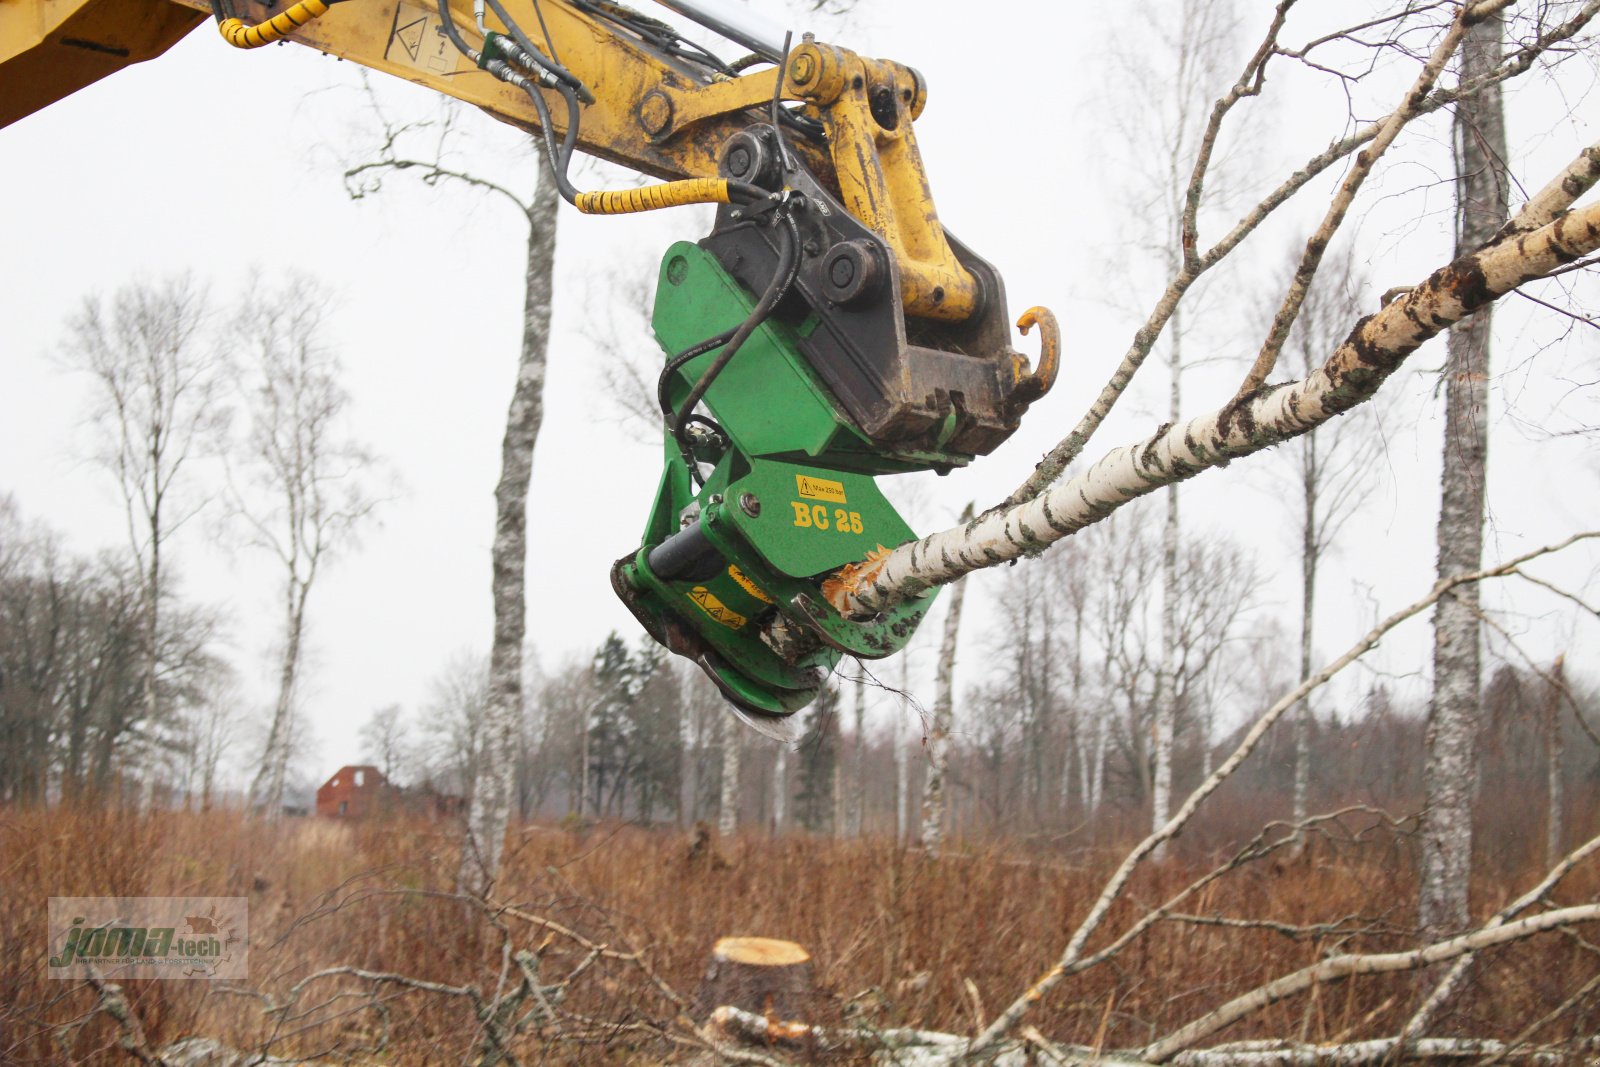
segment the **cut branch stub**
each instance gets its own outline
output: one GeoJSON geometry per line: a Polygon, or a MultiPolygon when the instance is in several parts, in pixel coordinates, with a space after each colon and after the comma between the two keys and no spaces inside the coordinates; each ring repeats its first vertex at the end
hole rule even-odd
{"type": "Polygon", "coordinates": [[[814,996],[814,975],[810,954],[795,942],[759,937],[725,937],[716,942],[699,990],[697,1011],[703,1018],[717,1007],[731,1006],[772,1018],[794,1019],[804,1017],[814,996]]]}

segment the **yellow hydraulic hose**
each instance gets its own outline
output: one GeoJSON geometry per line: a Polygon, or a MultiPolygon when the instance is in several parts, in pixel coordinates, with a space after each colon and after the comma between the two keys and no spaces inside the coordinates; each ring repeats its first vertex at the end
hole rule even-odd
{"type": "Polygon", "coordinates": [[[574,203],[581,213],[606,215],[639,212],[699,203],[729,203],[730,199],[727,180],[702,178],[682,180],[632,189],[577,193],[574,203]]]}
{"type": "Polygon", "coordinates": [[[330,7],[324,0],[303,0],[265,22],[252,26],[237,18],[229,18],[219,23],[219,31],[227,42],[237,48],[246,49],[256,48],[284,38],[295,29],[324,14],[330,7]]]}

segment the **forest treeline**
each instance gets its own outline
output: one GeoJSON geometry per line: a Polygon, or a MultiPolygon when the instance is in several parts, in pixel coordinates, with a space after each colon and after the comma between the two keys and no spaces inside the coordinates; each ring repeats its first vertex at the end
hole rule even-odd
{"type": "MultiPolygon", "coordinates": [[[[774,831],[886,835],[914,841],[925,772],[926,709],[897,690],[894,665],[848,663],[806,717],[805,739],[790,751],[745,728],[698,673],[651,644],[611,635],[593,652],[531,679],[517,762],[517,808],[522,818],[635,820],[648,825],[723,820],[727,746],[739,745],[736,823],[774,831]]],[[[8,499],[0,503],[0,800],[21,804],[150,799],[153,785],[163,804],[205,807],[220,799],[232,755],[253,750],[247,710],[223,649],[224,629],[213,609],[169,597],[158,641],[158,700],[146,701],[140,577],[116,554],[76,555],[8,499]]],[[[1093,556],[1138,561],[1140,532],[1131,524],[1111,523],[992,583],[999,629],[967,640],[968,684],[958,700],[949,776],[949,821],[954,836],[1026,835],[1068,850],[1134,832],[1144,824],[1150,786],[1155,627],[1138,568],[1098,566],[1093,556]]],[[[1541,665],[1500,663],[1485,686],[1478,815],[1483,850],[1517,866],[1542,858],[1553,782],[1562,783],[1556,810],[1586,821],[1600,784],[1600,750],[1587,728],[1600,714],[1593,697],[1541,665]]],[[[1192,549],[1180,687],[1180,724],[1174,761],[1180,790],[1194,785],[1232,744],[1230,725],[1249,719],[1290,685],[1280,630],[1254,602],[1243,558],[1222,541],[1192,549]]],[[[1312,810],[1363,804],[1403,819],[1420,809],[1425,710],[1377,682],[1312,709],[1312,810]]],[[[350,762],[374,763],[394,781],[464,794],[473,782],[487,697],[487,664],[466,655],[446,664],[414,707],[372,711],[350,762]]],[[[1294,745],[1284,730],[1232,780],[1190,840],[1217,846],[1257,832],[1264,819],[1287,818],[1294,781],[1294,745]]],[[[1562,839],[1592,827],[1559,827],[1562,839]]]]}

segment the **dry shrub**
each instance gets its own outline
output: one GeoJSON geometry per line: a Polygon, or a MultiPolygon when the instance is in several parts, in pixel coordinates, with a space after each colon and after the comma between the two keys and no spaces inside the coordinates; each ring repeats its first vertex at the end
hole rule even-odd
{"type": "MultiPolygon", "coordinates": [[[[1052,963],[1122,854],[1110,847],[1048,854],[1035,844],[958,842],[938,861],[880,839],[746,836],[692,853],[682,833],[615,824],[571,831],[524,825],[513,830],[497,900],[517,908],[490,916],[449,894],[456,856],[453,826],[423,822],[250,821],[234,813],[133,813],[52,810],[0,812],[0,885],[15,950],[0,962],[0,1062],[116,1060],[119,1031],[104,1015],[75,1031],[63,1051],[57,1035],[96,1004],[92,989],[44,978],[45,900],[51,895],[241,895],[250,899],[251,969],[247,983],[131,981],[125,986],[154,1046],[196,1033],[278,1053],[413,1062],[461,1061],[480,1047],[484,1031],[470,1000],[342,975],[314,980],[291,1004],[288,992],[320,969],[343,965],[493,993],[517,982],[507,951],[534,950],[541,979],[553,984],[582,967],[565,991],[563,1031],[529,1025],[517,1042],[520,1058],[580,1062],[601,1058],[647,1062],[688,1054],[664,1038],[680,1009],[650,976],[691,999],[715,939],[745,933],[792,939],[813,952],[819,984],[811,1021],[923,1027],[970,1033],[1052,963]]],[[[1066,1042],[1135,1046],[1262,982],[1338,951],[1381,951],[1410,946],[1415,880],[1405,831],[1357,813],[1296,855],[1285,849],[1227,874],[1181,906],[1190,919],[1159,924],[1109,963],[1069,980],[1029,1016],[1042,1031],[1066,1042]],[[1280,927],[1248,929],[1213,924],[1217,918],[1271,919],[1280,927]]],[[[1565,937],[1548,936],[1490,955],[1438,1031],[1510,1038],[1596,973],[1594,950],[1565,937]]],[[[1329,1041],[1393,1034],[1417,1000],[1419,982],[1399,976],[1340,983],[1276,1005],[1225,1034],[1228,1039],[1270,1035],[1329,1041]]],[[[1112,914],[1096,946],[1230,855],[1183,854],[1140,873],[1112,914]]],[[[1513,875],[1497,869],[1474,889],[1487,913],[1538,877],[1533,865],[1513,875]]],[[[1595,1031],[1594,1007],[1586,1004],[1537,1035],[1545,1041],[1595,1031]]],[[[1562,903],[1593,899],[1600,880],[1581,870],[1554,894],[1562,903]]]]}

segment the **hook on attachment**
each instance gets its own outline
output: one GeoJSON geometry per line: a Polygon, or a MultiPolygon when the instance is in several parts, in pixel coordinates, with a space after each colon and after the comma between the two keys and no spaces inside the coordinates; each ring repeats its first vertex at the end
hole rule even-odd
{"type": "Polygon", "coordinates": [[[1054,383],[1059,369],[1060,355],[1060,332],[1056,318],[1050,310],[1042,306],[1033,306],[1023,313],[1017,321],[1017,327],[1025,336],[1035,324],[1040,326],[1041,352],[1037,367],[1031,375],[1019,381],[1013,395],[1018,400],[1026,404],[1037,400],[1046,394],[1054,383]]]}

